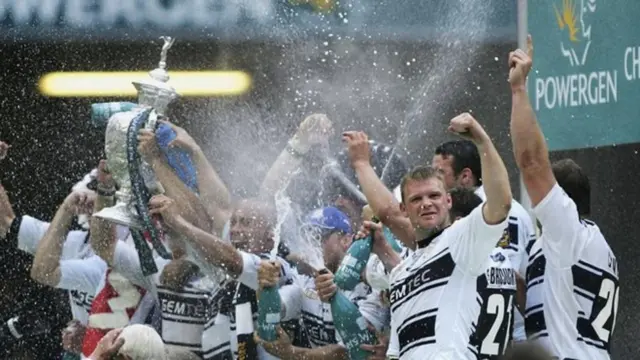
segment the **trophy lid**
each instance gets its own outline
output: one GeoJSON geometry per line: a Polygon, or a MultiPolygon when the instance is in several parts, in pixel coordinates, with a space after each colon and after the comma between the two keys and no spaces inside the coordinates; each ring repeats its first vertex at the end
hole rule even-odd
{"type": "Polygon", "coordinates": [[[168,51],[173,45],[175,38],[165,36],[160,37],[164,42],[161,52],[161,57],[158,68],[149,72],[150,79],[145,80],[133,83],[138,93],[140,105],[144,105],[157,107],[161,104],[166,105],[179,96],[174,88],[168,83],[170,77],[166,69],[166,60],[168,51]]]}

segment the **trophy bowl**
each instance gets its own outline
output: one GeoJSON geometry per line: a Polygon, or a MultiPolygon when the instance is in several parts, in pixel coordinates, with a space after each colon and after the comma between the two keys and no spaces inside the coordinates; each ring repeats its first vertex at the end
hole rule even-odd
{"type": "Polygon", "coordinates": [[[93,216],[124,226],[140,229],[142,225],[139,220],[139,217],[132,203],[131,181],[128,169],[127,152],[127,133],[130,123],[140,112],[141,108],[137,108],[131,111],[116,113],[109,120],[107,127],[105,141],[105,150],[107,157],[107,166],[113,177],[120,187],[116,194],[116,204],[110,207],[104,208],[98,212],[93,214],[93,216]]]}

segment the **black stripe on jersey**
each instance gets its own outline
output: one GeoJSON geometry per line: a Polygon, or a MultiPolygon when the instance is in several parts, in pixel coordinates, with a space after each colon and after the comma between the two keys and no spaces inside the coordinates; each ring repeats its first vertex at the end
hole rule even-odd
{"type": "Polygon", "coordinates": [[[176,323],[185,324],[196,325],[200,325],[204,326],[206,322],[204,318],[198,319],[187,319],[174,316],[168,315],[163,314],[161,317],[163,321],[176,323]]]}
{"type": "Polygon", "coordinates": [[[233,357],[230,346],[229,342],[222,344],[206,351],[202,353],[202,357],[207,360],[233,360],[233,357]]]}
{"type": "Polygon", "coordinates": [[[548,336],[547,329],[546,321],[544,315],[543,304],[539,304],[526,309],[525,315],[525,328],[528,338],[534,338],[548,336]]]}
{"type": "Polygon", "coordinates": [[[426,263],[415,269],[407,268],[406,270],[412,272],[407,276],[401,280],[392,284],[390,294],[391,311],[392,313],[406,302],[424,291],[446,285],[455,267],[455,263],[447,247],[435,255],[426,263]]]}
{"type": "Polygon", "coordinates": [[[610,339],[612,331],[615,325],[616,309],[619,285],[618,279],[610,273],[581,260],[576,265],[572,266],[572,272],[574,289],[574,293],[586,299],[592,303],[591,310],[588,317],[585,312],[579,312],[576,327],[579,336],[577,340],[596,348],[606,350],[610,353],[610,339]],[[603,321],[598,325],[599,320],[603,321]]]}
{"type": "Polygon", "coordinates": [[[542,253],[542,248],[529,257],[529,262],[526,271],[527,290],[534,286],[540,284],[544,281],[544,277],[546,265],[546,259],[542,253]]]}
{"type": "Polygon", "coordinates": [[[159,284],[157,287],[158,291],[161,291],[167,293],[173,293],[173,294],[186,296],[193,295],[206,296],[210,294],[210,292],[205,290],[199,289],[189,285],[185,286],[178,291],[175,291],[175,290],[165,286],[159,284]]]}
{"type": "Polygon", "coordinates": [[[530,252],[537,238],[535,234],[533,234],[527,239],[526,250],[527,255],[530,255],[530,252]]]}
{"type": "Polygon", "coordinates": [[[436,316],[439,309],[435,308],[431,309],[416,313],[405,319],[401,325],[399,326],[397,331],[400,353],[400,357],[402,357],[404,353],[417,346],[436,343],[435,332],[436,316]]]}
{"type": "Polygon", "coordinates": [[[189,343],[177,342],[167,341],[163,339],[163,343],[166,345],[175,346],[182,348],[183,350],[187,350],[200,356],[202,355],[201,346],[200,344],[193,344],[189,343]]]}

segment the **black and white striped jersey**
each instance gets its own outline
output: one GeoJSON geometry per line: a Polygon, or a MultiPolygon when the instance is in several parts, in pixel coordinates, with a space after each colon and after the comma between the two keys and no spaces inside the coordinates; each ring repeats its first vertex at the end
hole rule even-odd
{"type": "Polygon", "coordinates": [[[202,336],[202,358],[206,360],[233,360],[232,343],[237,344],[235,337],[235,333],[231,331],[231,320],[233,309],[232,301],[236,291],[237,285],[234,281],[228,281],[223,284],[218,292],[208,297],[207,317],[202,336]]]}
{"type": "Polygon", "coordinates": [[[190,351],[200,356],[202,355],[202,344],[203,332],[209,309],[209,299],[215,296],[220,288],[219,284],[204,276],[199,276],[180,289],[171,289],[158,282],[157,287],[157,294],[159,303],[161,307],[162,325],[161,333],[164,343],[190,351]]]}
{"type": "MultiPolygon", "coordinates": [[[[512,267],[524,278],[526,274],[528,251],[536,239],[536,231],[531,216],[521,204],[513,200],[509,214],[508,227],[501,241],[498,245],[504,249],[504,253],[509,257],[512,267]]],[[[526,341],[526,336],[524,322],[524,318],[520,312],[517,310],[514,314],[515,319],[514,323],[513,340],[518,341],[526,341]]],[[[482,186],[476,189],[475,193],[485,201],[486,197],[482,186]]]]}
{"type": "Polygon", "coordinates": [[[529,337],[536,340],[555,356],[560,359],[601,360],[610,358],[610,344],[616,321],[619,296],[619,284],[617,259],[597,226],[593,222],[580,219],[575,204],[557,183],[546,196],[534,209],[535,214],[542,226],[542,235],[531,248],[527,273],[526,329],[529,337]]]}
{"type": "Polygon", "coordinates": [[[497,360],[502,356],[513,338],[513,330],[516,308],[514,308],[517,288],[516,283],[516,271],[513,267],[504,248],[496,247],[487,260],[485,272],[477,277],[477,301],[480,306],[480,313],[477,319],[472,325],[473,331],[469,341],[469,349],[475,358],[485,360],[497,360]]]}
{"type": "MultiPolygon", "coordinates": [[[[302,319],[302,329],[306,334],[311,348],[319,347],[340,342],[340,338],[335,328],[330,304],[321,301],[315,289],[314,279],[305,275],[296,275],[292,283],[280,288],[280,293],[285,312],[282,321],[289,321],[295,319],[302,319]]],[[[373,293],[368,285],[360,283],[351,291],[343,292],[352,302],[358,306],[364,318],[380,331],[388,319],[387,314],[379,300],[379,292],[373,293]]]]}
{"type": "Polygon", "coordinates": [[[493,226],[485,223],[482,212],[482,206],[478,206],[466,217],[457,221],[446,229],[430,238],[421,241],[419,246],[433,245],[418,249],[394,269],[390,275],[391,328],[397,335],[400,359],[420,360],[436,358],[476,359],[467,347],[475,324],[481,312],[481,307],[477,300],[478,286],[478,277],[484,273],[487,260],[507,226],[507,219],[493,226]]]}

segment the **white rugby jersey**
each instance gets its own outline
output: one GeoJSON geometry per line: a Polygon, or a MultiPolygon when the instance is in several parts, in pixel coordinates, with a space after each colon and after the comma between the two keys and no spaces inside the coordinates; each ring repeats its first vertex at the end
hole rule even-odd
{"type": "Polygon", "coordinates": [[[231,330],[231,316],[233,310],[232,301],[237,287],[234,281],[227,281],[214,296],[209,297],[209,302],[207,314],[207,321],[204,327],[202,341],[202,357],[206,360],[233,360],[232,341],[237,347],[237,343],[231,330]]]}
{"type": "Polygon", "coordinates": [[[162,319],[161,334],[163,341],[167,344],[201,355],[202,351],[202,341],[204,326],[207,319],[206,314],[209,304],[209,298],[219,290],[220,285],[203,277],[193,279],[180,290],[171,290],[160,283],[160,276],[165,266],[172,261],[158,257],[154,257],[158,272],[150,276],[144,276],[140,266],[138,254],[134,247],[119,240],[114,253],[113,266],[115,270],[119,272],[133,283],[149,291],[158,302],[160,306],[162,319]]]}
{"type": "Polygon", "coordinates": [[[478,317],[472,325],[473,331],[470,337],[468,349],[472,354],[470,358],[488,360],[497,360],[505,351],[512,339],[513,335],[514,316],[517,311],[515,307],[516,291],[516,269],[513,268],[504,248],[496,247],[487,260],[484,273],[477,277],[477,292],[476,299],[481,309],[478,317]]]}
{"type": "Polygon", "coordinates": [[[575,204],[557,183],[540,203],[533,209],[542,226],[542,235],[531,248],[527,273],[526,327],[529,337],[538,341],[553,355],[561,359],[600,360],[610,358],[610,342],[615,327],[619,296],[619,283],[617,259],[597,226],[592,222],[580,219],[575,204]]]}
{"type": "Polygon", "coordinates": [[[102,288],[107,269],[107,265],[98,255],[94,255],[86,259],[77,259],[61,260],[59,264],[61,276],[56,288],[60,289],[69,290],[70,299],[74,305],[71,309],[73,317],[85,326],[87,325],[92,302],[98,291],[102,288]]]}
{"type": "MultiPolygon", "coordinates": [[[[311,348],[340,343],[340,338],[335,328],[330,304],[321,301],[316,291],[314,279],[305,275],[297,275],[292,284],[280,288],[281,300],[285,308],[285,314],[281,321],[288,321],[296,319],[302,319],[302,329],[307,335],[311,348]]],[[[360,282],[352,291],[343,291],[349,300],[358,306],[363,317],[373,325],[376,329],[381,330],[388,322],[388,315],[379,299],[379,292],[372,292],[370,286],[360,282]]]]}
{"type": "MultiPolygon", "coordinates": [[[[76,319],[86,326],[90,308],[98,286],[95,282],[93,269],[89,269],[72,260],[84,259],[91,258],[94,254],[89,244],[89,233],[86,231],[68,231],[61,256],[61,271],[67,271],[67,279],[57,287],[61,289],[65,289],[69,290],[69,297],[70,307],[73,319],[76,319]],[[82,269],[88,269],[88,274],[78,274],[78,279],[71,282],[66,282],[71,273],[84,270],[82,269]],[[72,262],[63,265],[67,260],[72,262]]],[[[18,234],[18,248],[21,250],[31,254],[35,254],[41,240],[44,236],[50,224],[29,216],[25,215],[20,218],[15,220],[20,222],[18,234]]],[[[104,276],[104,269],[100,276],[104,276]]],[[[90,264],[94,263],[93,259],[90,264]]]]}
{"type": "Polygon", "coordinates": [[[481,205],[468,215],[433,237],[422,241],[420,245],[426,246],[429,240],[435,241],[434,246],[418,249],[391,272],[390,280],[391,325],[397,334],[400,359],[414,359],[419,360],[443,358],[464,359],[475,359],[467,348],[474,324],[481,312],[481,307],[477,300],[478,276],[483,274],[487,258],[493,250],[507,225],[507,219],[497,225],[489,225],[484,221],[481,205]]]}
{"type": "MultiPolygon", "coordinates": [[[[513,199],[509,215],[508,224],[508,228],[503,237],[498,245],[503,248],[505,253],[509,258],[512,266],[524,279],[526,272],[528,261],[528,251],[536,239],[536,231],[531,216],[521,204],[513,199]]],[[[526,336],[524,318],[520,312],[516,311],[514,315],[515,319],[513,334],[514,341],[526,341],[526,336]]],[[[475,194],[479,196],[483,201],[486,201],[486,195],[482,186],[476,189],[475,194]]]]}
{"type": "MultiPolygon", "coordinates": [[[[258,255],[240,251],[243,261],[243,267],[242,272],[236,280],[237,286],[233,301],[233,308],[231,312],[230,321],[231,338],[230,345],[236,359],[238,356],[238,341],[241,337],[248,338],[252,342],[253,333],[256,326],[257,316],[257,304],[255,292],[258,288],[258,269],[263,258],[258,255]]],[[[286,260],[277,257],[282,266],[280,280],[280,286],[291,283],[294,277],[297,273],[289,264],[286,260]]],[[[260,346],[257,346],[258,360],[273,360],[278,359],[269,354],[260,346]]]]}

